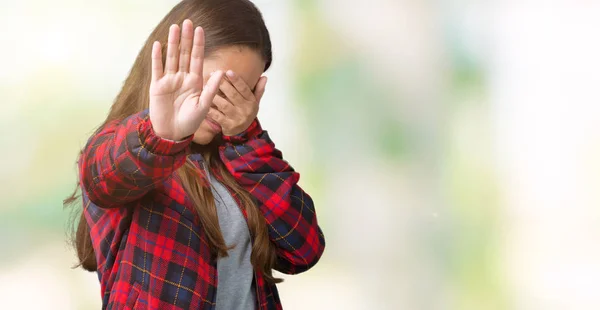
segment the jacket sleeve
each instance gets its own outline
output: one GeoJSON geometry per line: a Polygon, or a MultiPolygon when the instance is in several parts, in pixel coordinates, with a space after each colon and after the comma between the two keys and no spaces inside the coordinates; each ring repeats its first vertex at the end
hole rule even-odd
{"type": "Polygon", "coordinates": [[[163,139],[154,134],[147,110],[133,115],[122,121],[117,121],[107,124],[93,135],[88,141],[81,155],[79,162],[79,174],[82,187],[92,202],[98,206],[104,208],[118,207],[141,198],[158,184],[170,176],[174,171],[185,163],[187,153],[192,140],[191,136],[182,141],[172,141],[163,139]]]}
{"type": "Polygon", "coordinates": [[[241,185],[252,194],[258,202],[258,206],[267,221],[270,240],[276,245],[278,258],[275,269],[286,274],[296,274],[307,270],[316,264],[324,251],[325,243],[324,236],[318,224],[312,198],[297,185],[300,176],[282,157],[282,153],[276,149],[267,132],[263,131],[257,119],[249,128],[241,134],[236,136],[224,136],[225,143],[220,148],[220,155],[228,170],[241,185]]]}

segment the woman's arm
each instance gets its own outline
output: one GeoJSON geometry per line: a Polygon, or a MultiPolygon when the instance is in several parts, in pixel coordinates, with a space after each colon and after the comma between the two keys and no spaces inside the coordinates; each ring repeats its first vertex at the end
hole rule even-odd
{"type": "MultiPolygon", "coordinates": [[[[134,115],[121,122],[115,122],[108,124],[92,137],[85,148],[79,163],[81,186],[86,190],[90,200],[101,207],[117,207],[140,198],[184,164],[186,156],[186,150],[208,111],[215,96],[224,73],[218,70],[211,75],[203,87],[204,33],[201,27],[194,28],[191,20],[185,20],[181,27],[172,24],[169,30],[166,60],[163,65],[161,43],[153,42],[151,57],[151,80],[149,88],[149,111],[134,115]]],[[[134,104],[127,102],[116,102],[115,104],[134,104]]]]}
{"type": "Polygon", "coordinates": [[[300,175],[283,159],[280,151],[276,149],[267,132],[262,130],[259,123],[256,119],[246,131],[241,134],[233,136],[224,136],[226,143],[220,149],[220,156],[228,169],[240,184],[258,200],[260,210],[265,217],[268,227],[270,240],[277,246],[278,261],[275,269],[288,274],[296,274],[307,270],[316,264],[324,251],[325,243],[324,236],[318,224],[315,210],[312,199],[297,185],[300,175]]]}
{"type": "Polygon", "coordinates": [[[107,208],[118,207],[142,197],[159,183],[170,177],[173,172],[185,163],[187,151],[191,141],[191,136],[184,140],[179,142],[163,139],[156,135],[146,111],[134,115],[120,122],[109,123],[91,138],[84,149],[79,162],[79,170],[81,183],[89,198],[96,205],[107,208]]]}

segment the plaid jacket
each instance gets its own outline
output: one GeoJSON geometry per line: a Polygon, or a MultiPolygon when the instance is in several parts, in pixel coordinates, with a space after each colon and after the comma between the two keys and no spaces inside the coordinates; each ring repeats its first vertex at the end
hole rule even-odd
{"type": "MultiPolygon", "coordinates": [[[[79,161],[80,181],[82,186],[85,218],[89,224],[91,237],[98,265],[98,275],[101,285],[102,309],[214,309],[218,278],[215,259],[211,259],[205,235],[191,201],[186,194],[174,171],[190,159],[198,164],[199,156],[190,154],[191,137],[181,142],[165,140],[155,135],[146,110],[123,121],[108,124],[90,138],[79,161]]],[[[287,274],[296,274],[311,268],[319,259],[324,249],[324,237],[318,225],[312,200],[297,184],[300,175],[282,159],[282,155],[256,120],[243,134],[224,138],[225,142],[219,149],[221,159],[237,181],[255,197],[267,223],[271,241],[276,245],[278,257],[277,270],[287,274]]],[[[257,309],[282,309],[275,285],[268,285],[260,273],[255,273],[257,309]]]]}

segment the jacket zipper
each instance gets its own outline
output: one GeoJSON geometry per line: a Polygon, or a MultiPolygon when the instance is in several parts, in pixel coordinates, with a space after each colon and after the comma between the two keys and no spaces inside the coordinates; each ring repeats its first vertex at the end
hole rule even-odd
{"type": "MultiPolygon", "coordinates": [[[[236,203],[246,223],[251,243],[251,247],[253,249],[254,239],[249,227],[247,217],[245,216],[239,201],[233,194],[227,185],[223,183],[223,186],[229,193],[236,203]]],[[[257,281],[258,278],[255,270],[253,266],[254,283],[256,296],[256,299],[258,310],[262,310],[262,305],[257,281]]],[[[209,177],[209,173],[208,168],[203,160],[202,165],[207,175],[207,179],[209,177]]],[[[214,177],[218,180],[217,176],[214,177]]],[[[210,180],[208,180],[208,181],[210,185],[210,180]]]]}

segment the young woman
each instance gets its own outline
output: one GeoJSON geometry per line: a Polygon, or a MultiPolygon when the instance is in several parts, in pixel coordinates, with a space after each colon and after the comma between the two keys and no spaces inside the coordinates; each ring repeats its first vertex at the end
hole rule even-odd
{"type": "MultiPolygon", "coordinates": [[[[325,242],[318,224],[312,200],[297,184],[300,176],[282,157],[256,118],[267,80],[262,74],[271,64],[271,42],[261,14],[251,2],[246,0],[184,0],[173,8],[152,33],[139,54],[105,121],[89,140],[78,160],[83,202],[83,209],[74,240],[81,266],[87,270],[97,272],[100,281],[103,309],[281,309],[272,269],[288,274],[296,274],[313,267],[323,253],[325,242]]],[[[76,201],[75,193],[65,203],[76,201]]]]}

